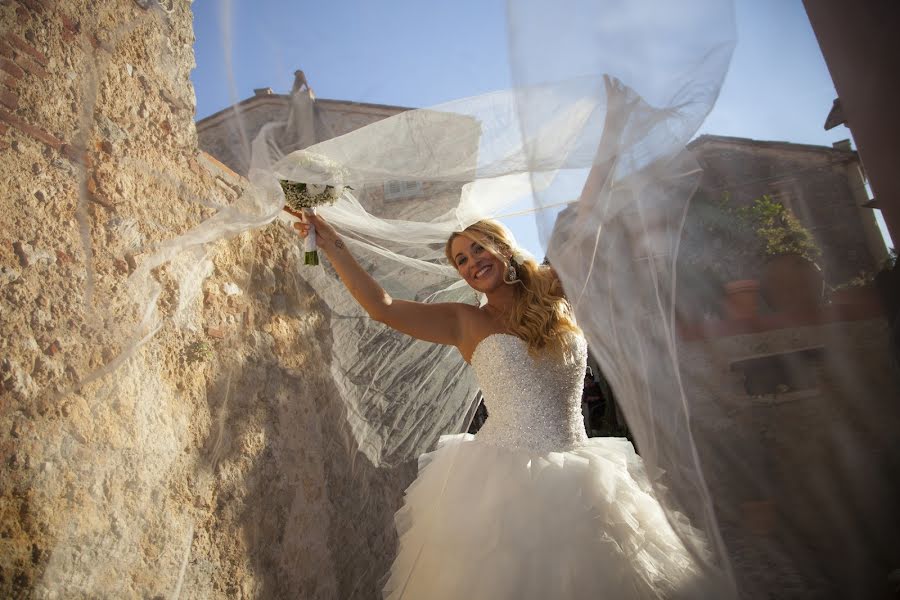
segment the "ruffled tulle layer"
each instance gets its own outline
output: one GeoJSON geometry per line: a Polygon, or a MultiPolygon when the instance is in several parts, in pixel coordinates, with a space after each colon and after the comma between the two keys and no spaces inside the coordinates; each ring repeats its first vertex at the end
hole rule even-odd
{"type": "MultiPolygon", "coordinates": [[[[405,506],[394,517],[400,538],[398,555],[385,581],[384,596],[390,599],[467,599],[660,598],[722,598],[727,596],[706,571],[702,575],[695,560],[672,530],[652,492],[640,458],[626,439],[595,438],[569,451],[539,455],[480,442],[472,435],[443,436],[437,450],[420,457],[419,476],[406,491],[405,506]]],[[[701,548],[699,538],[687,542],[701,548]]]]}

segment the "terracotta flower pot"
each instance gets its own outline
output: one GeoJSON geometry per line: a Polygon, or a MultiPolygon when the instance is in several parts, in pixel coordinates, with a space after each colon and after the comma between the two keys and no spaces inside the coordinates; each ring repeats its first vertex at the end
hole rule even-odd
{"type": "Polygon", "coordinates": [[[777,312],[810,312],[816,310],[823,303],[824,281],[821,270],[816,264],[799,255],[793,254],[773,256],[765,265],[760,285],[761,294],[768,304],[777,312]]]}
{"type": "Polygon", "coordinates": [[[760,284],[758,280],[737,280],[726,283],[723,287],[725,294],[723,307],[726,318],[730,320],[745,319],[751,318],[757,314],[760,284]]]}

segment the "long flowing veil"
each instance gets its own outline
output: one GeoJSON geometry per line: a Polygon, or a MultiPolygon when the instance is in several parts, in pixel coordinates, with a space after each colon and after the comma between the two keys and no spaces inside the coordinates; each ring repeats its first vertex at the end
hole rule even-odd
{"type": "MultiPolygon", "coordinates": [[[[676,527],[688,538],[696,526],[709,534],[709,547],[694,549],[702,563],[730,578],[728,561],[692,429],[673,328],[674,242],[700,171],[683,149],[713,104],[728,66],[734,38],[730,4],[713,1],[692,9],[690,17],[656,14],[648,20],[650,4],[636,3],[616,8],[616,19],[579,20],[579,6],[561,12],[528,2],[509,6],[510,43],[515,86],[510,90],[402,113],[353,132],[286,154],[279,150],[275,126],[255,141],[250,180],[278,201],[277,179],[349,185],[353,190],[321,213],[347,235],[360,262],[393,292],[426,301],[468,301],[442,260],[442,246],[450,234],[482,218],[501,216],[516,209],[534,213],[552,262],[576,307],[576,315],[618,396],[645,460],[676,527]],[[385,185],[396,181],[457,188],[459,204],[442,214],[433,214],[438,197],[422,201],[401,219],[374,218],[372,204],[385,185]],[[547,26],[566,32],[567,43],[540,33],[547,26]],[[575,61],[566,50],[568,43],[580,50],[575,61]]],[[[375,465],[408,460],[433,446],[439,432],[459,431],[466,423],[476,391],[458,353],[417,342],[366,319],[331,274],[315,271],[305,276],[342,320],[333,323],[332,373],[341,391],[354,440],[375,465]]],[[[294,99],[293,109],[308,112],[309,95],[294,99]]]]}
{"type": "MultiPolygon", "coordinates": [[[[708,308],[724,289],[716,268],[733,250],[738,264],[759,233],[797,221],[770,203],[755,204],[725,184],[703,185],[707,161],[687,148],[718,97],[737,37],[731,0],[517,1],[505,6],[512,85],[505,90],[399,113],[337,137],[326,136],[309,86],[296,85],[285,113],[267,121],[252,140],[243,133],[239,106],[234,146],[246,155],[246,179],[235,182],[219,175],[217,201],[135,158],[118,166],[153,174],[144,194],[176,189],[183,217],[173,226],[160,204],[142,201],[132,215],[124,206],[99,235],[92,208],[103,204],[102,187],[115,175],[82,159],[72,170],[79,199],[73,213],[86,268],[76,280],[86,316],[79,332],[91,352],[58,386],[36,390],[11,359],[3,362],[3,386],[17,399],[37,398],[75,413],[71,423],[28,431],[32,408],[5,412],[15,437],[56,449],[79,467],[60,484],[47,465],[25,485],[37,505],[99,508],[103,519],[61,522],[50,507],[38,517],[54,525],[49,551],[31,550],[46,598],[65,589],[86,597],[154,590],[202,595],[225,551],[217,547],[216,524],[233,524],[253,567],[320,597],[363,597],[374,592],[392,552],[392,516],[419,455],[432,449],[441,434],[465,431],[479,399],[478,384],[457,350],[412,339],[371,319],[357,306],[329,265],[301,267],[301,242],[290,230],[279,180],[347,186],[337,202],[318,210],[337,228],[362,266],[394,297],[429,302],[481,302],[446,263],[442,250],[449,235],[483,218],[532,215],[548,260],[558,273],[597,362],[610,384],[666,515],[710,577],[722,578],[732,597],[823,597],[883,591],[897,562],[897,405],[896,342],[879,301],[782,309],[772,302],[762,314],[740,317],[708,308]],[[211,349],[196,338],[204,307],[217,302],[225,325],[243,328],[240,352],[218,325],[205,330],[217,340],[219,375],[204,389],[166,385],[165,372],[198,368],[211,349]],[[248,501],[240,494],[274,465],[297,467],[248,501]],[[272,319],[258,328],[238,300],[241,293],[266,300],[272,319]],[[125,442],[92,438],[94,422],[113,422],[125,442]],[[287,416],[278,424],[241,429],[244,420],[257,424],[262,407],[287,416]],[[279,510],[259,517],[249,505],[270,495],[279,510]],[[203,286],[229,269],[232,279],[211,292],[203,286]],[[153,244],[140,236],[138,218],[152,223],[153,244]],[[258,253],[250,240],[255,234],[274,240],[258,253]],[[415,191],[400,202],[386,197],[392,188],[415,191]],[[209,398],[206,412],[188,411],[198,396],[209,398]],[[273,553],[302,555],[305,564],[281,561],[273,553]],[[185,351],[172,359],[163,349],[177,346],[185,351]]],[[[114,126],[92,112],[112,95],[98,82],[117,43],[186,9],[161,2],[95,43],[99,57],[87,67],[76,146],[85,148],[96,130],[115,139],[114,126]]],[[[181,46],[166,39],[158,61],[169,66],[181,46]]],[[[816,230],[829,261],[844,247],[816,230]]],[[[20,243],[14,249],[24,265],[31,251],[20,243]]]]}

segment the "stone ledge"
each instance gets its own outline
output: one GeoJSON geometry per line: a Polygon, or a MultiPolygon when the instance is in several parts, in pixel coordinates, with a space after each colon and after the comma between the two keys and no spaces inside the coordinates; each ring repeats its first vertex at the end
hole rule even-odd
{"type": "Polygon", "coordinates": [[[231,186],[236,186],[243,189],[249,185],[249,180],[239,174],[207,152],[202,150],[198,150],[197,159],[199,164],[208,172],[212,175],[221,179],[231,186]]]}
{"type": "Polygon", "coordinates": [[[684,341],[697,341],[708,339],[762,333],[777,330],[883,318],[884,312],[880,303],[874,301],[865,303],[840,305],[824,305],[817,312],[805,313],[779,313],[755,316],[747,319],[723,320],[709,320],[691,323],[677,323],[678,337],[684,341]]]}
{"type": "MultiPolygon", "coordinates": [[[[288,108],[290,100],[290,94],[269,94],[252,96],[195,121],[199,132],[211,128],[230,118],[235,112],[248,111],[267,105],[288,108]]],[[[325,110],[353,110],[369,114],[374,112],[385,117],[389,117],[399,113],[415,109],[408,107],[362,102],[317,98],[315,101],[316,105],[325,110]]]]}

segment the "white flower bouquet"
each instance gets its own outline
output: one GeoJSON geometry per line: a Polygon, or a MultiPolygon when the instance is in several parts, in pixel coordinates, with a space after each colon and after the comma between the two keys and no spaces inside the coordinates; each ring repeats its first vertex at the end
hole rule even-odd
{"type": "MultiPolygon", "coordinates": [[[[307,183],[292,180],[278,179],[284,195],[286,206],[297,213],[306,210],[315,212],[315,207],[332,204],[340,198],[345,189],[353,189],[348,186],[335,184],[307,183]]],[[[312,153],[303,152],[296,155],[297,166],[304,171],[316,174],[329,181],[343,181],[346,175],[339,165],[326,157],[312,153]]],[[[304,262],[308,265],[318,265],[319,261],[316,246],[315,231],[311,228],[306,239],[304,262]]]]}
{"type": "MultiPolygon", "coordinates": [[[[343,193],[345,186],[320,184],[310,184],[285,180],[278,180],[285,195],[285,204],[294,211],[313,210],[319,206],[333,204],[343,193]]],[[[304,263],[308,265],[318,265],[319,261],[316,247],[315,230],[311,228],[306,239],[305,248],[304,263]]]]}

